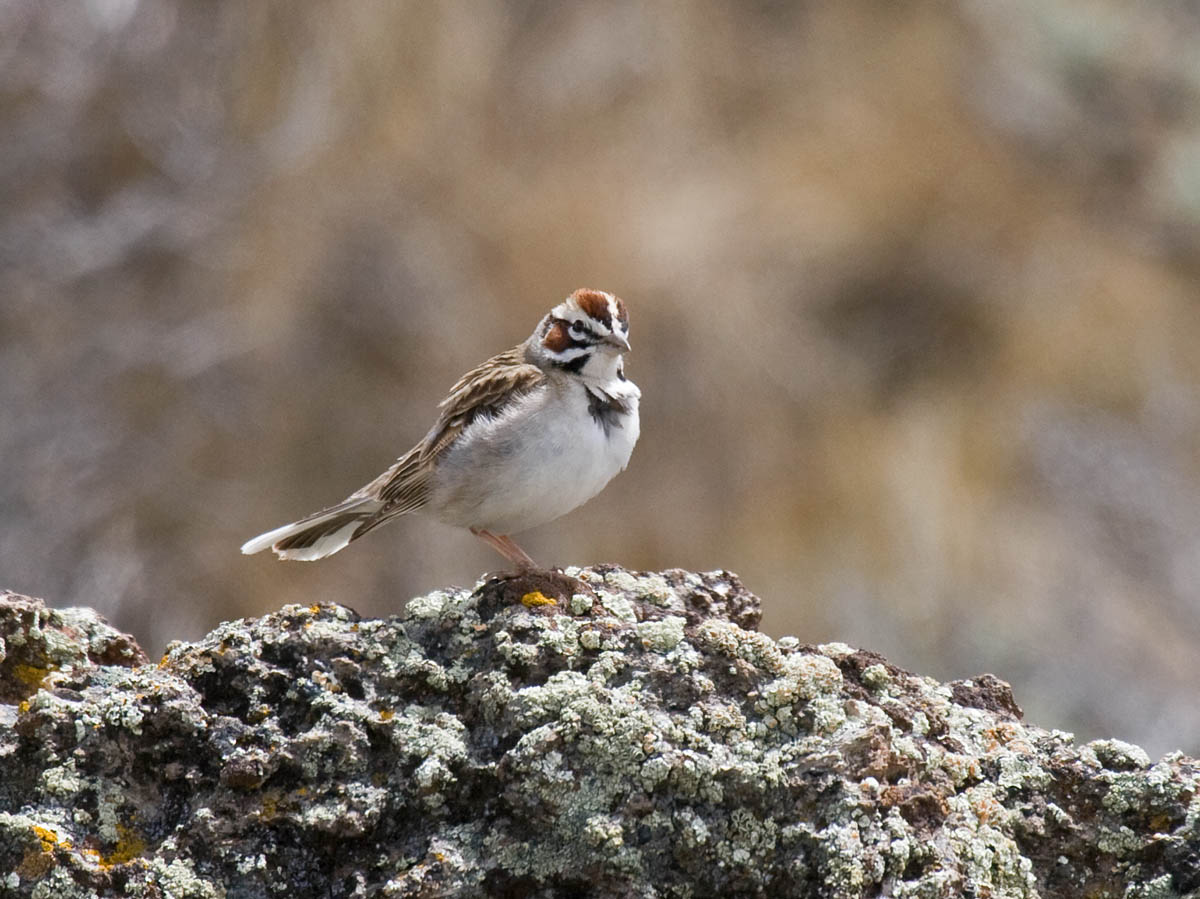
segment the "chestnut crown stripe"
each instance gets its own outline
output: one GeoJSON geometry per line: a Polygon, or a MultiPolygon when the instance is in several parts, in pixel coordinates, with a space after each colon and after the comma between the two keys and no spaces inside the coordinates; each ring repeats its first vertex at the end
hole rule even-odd
{"type": "Polygon", "coordinates": [[[578,289],[571,296],[583,312],[610,330],[614,330],[612,313],[615,308],[617,320],[627,329],[628,325],[628,313],[622,300],[616,296],[592,289],[578,289]]]}
{"type": "Polygon", "coordinates": [[[589,317],[602,324],[608,329],[612,329],[612,318],[607,295],[596,290],[580,289],[572,295],[582,311],[589,317]]]}

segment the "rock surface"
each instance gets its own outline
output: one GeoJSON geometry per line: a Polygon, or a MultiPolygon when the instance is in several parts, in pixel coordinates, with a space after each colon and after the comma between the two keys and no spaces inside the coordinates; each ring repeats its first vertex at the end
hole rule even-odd
{"type": "Polygon", "coordinates": [[[228,622],[195,644],[173,644],[160,662],[150,665],[135,644],[86,610],[49,610],[38,600],[0,593],[0,895],[22,897],[134,896],[172,899],[461,896],[1170,897],[1200,894],[1200,765],[1178,754],[1152,764],[1139,748],[1111,740],[1076,746],[1069,735],[1025,725],[1008,686],[990,675],[946,685],[899,670],[878,656],[837,644],[809,646],[756,633],[760,603],[729,572],[644,574],[600,567],[573,571],[591,588],[543,605],[554,584],[495,582],[420,596],[391,620],[366,620],[339,605],[290,606],[263,618],[228,622]]]}

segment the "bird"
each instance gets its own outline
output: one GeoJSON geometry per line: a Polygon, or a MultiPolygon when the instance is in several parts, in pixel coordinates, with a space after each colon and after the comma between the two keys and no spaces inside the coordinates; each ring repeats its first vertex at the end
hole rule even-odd
{"type": "Polygon", "coordinates": [[[624,354],[630,350],[628,314],[624,302],[610,292],[581,288],[553,307],[524,342],[487,360],[461,377],[440,404],[437,419],[425,437],[376,478],[336,504],[248,540],[240,549],[247,555],[270,549],[282,560],[314,561],[330,556],[381,525],[405,514],[422,513],[448,524],[469,529],[522,571],[536,570],[537,564],[510,536],[558,518],[594,497],[627,465],[640,433],[640,390],[624,373],[624,354]]]}

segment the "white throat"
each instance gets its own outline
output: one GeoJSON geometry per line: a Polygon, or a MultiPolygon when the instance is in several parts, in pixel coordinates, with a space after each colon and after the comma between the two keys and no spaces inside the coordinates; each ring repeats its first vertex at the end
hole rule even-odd
{"type": "Polygon", "coordinates": [[[596,349],[591,353],[590,357],[579,373],[579,377],[587,384],[599,386],[606,386],[615,381],[619,382],[622,369],[622,354],[601,349],[596,349]]]}

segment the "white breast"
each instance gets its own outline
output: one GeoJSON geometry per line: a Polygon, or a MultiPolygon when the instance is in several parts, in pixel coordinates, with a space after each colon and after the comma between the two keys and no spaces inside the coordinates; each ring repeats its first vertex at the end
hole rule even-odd
{"type": "Polygon", "coordinates": [[[639,434],[638,400],[641,392],[628,380],[605,386],[609,393],[627,401],[631,411],[607,432],[589,413],[587,394],[578,379],[549,382],[520,399],[498,417],[473,423],[439,462],[430,499],[424,511],[445,522],[459,526],[480,528],[499,534],[513,534],[557,518],[592,498],[627,464],[639,434]]]}

